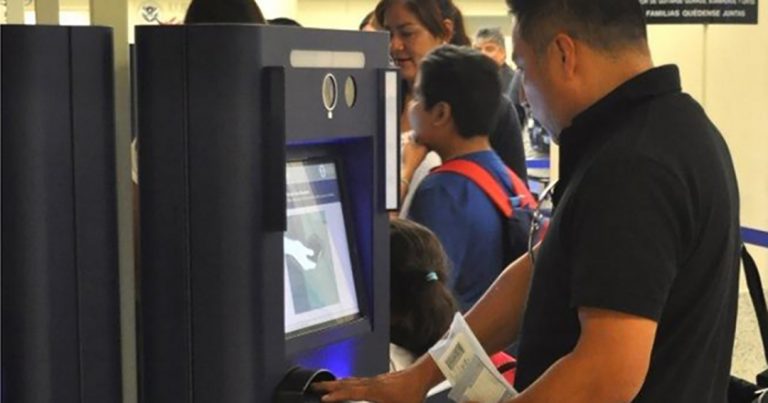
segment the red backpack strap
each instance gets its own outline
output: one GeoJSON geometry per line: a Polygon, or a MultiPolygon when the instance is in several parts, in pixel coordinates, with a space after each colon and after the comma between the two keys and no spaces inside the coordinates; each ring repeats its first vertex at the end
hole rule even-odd
{"type": "Polygon", "coordinates": [[[503,351],[497,353],[490,356],[491,361],[496,368],[505,379],[510,385],[514,385],[516,372],[516,367],[517,363],[516,359],[503,351]]]}
{"type": "Polygon", "coordinates": [[[520,198],[520,206],[525,208],[534,209],[536,208],[538,203],[528,188],[523,181],[517,174],[508,167],[506,167],[509,176],[516,196],[520,198]]]}
{"type": "Polygon", "coordinates": [[[479,187],[480,187],[493,203],[502,213],[506,217],[513,217],[513,209],[512,204],[507,193],[488,171],[480,165],[472,161],[461,159],[453,159],[432,170],[432,172],[446,172],[455,173],[466,177],[471,180],[479,187]]]}

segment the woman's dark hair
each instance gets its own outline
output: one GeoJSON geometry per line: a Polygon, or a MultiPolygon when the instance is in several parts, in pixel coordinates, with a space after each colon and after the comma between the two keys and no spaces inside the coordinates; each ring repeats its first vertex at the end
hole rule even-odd
{"type": "Polygon", "coordinates": [[[447,39],[450,44],[462,46],[471,46],[471,41],[467,35],[461,11],[456,6],[452,0],[381,0],[377,5],[375,11],[376,18],[380,23],[384,22],[387,11],[397,2],[402,2],[417,18],[421,23],[433,36],[447,39]],[[449,18],[453,23],[453,34],[449,39],[447,33],[444,28],[443,21],[449,18]]]}
{"type": "Polygon", "coordinates": [[[375,13],[376,12],[372,11],[366,15],[360,23],[359,26],[359,30],[363,30],[371,21],[371,20],[377,18],[375,17],[375,13]]]}
{"type": "Polygon", "coordinates": [[[254,0],[192,0],[187,10],[184,21],[186,24],[201,23],[253,23],[264,24],[266,21],[260,9],[254,0]]]}
{"type": "Polygon", "coordinates": [[[423,58],[420,67],[421,81],[417,91],[424,101],[425,108],[429,110],[441,101],[450,105],[453,119],[460,136],[467,138],[479,135],[488,135],[496,124],[501,100],[501,88],[498,67],[494,61],[476,50],[470,48],[451,45],[443,45],[434,49],[423,58]]]}
{"type": "Polygon", "coordinates": [[[453,317],[458,308],[455,300],[446,284],[448,272],[448,260],[436,235],[424,226],[408,220],[394,219],[390,222],[390,235],[391,295],[390,310],[392,318],[390,328],[390,341],[406,349],[417,356],[424,354],[449,328],[453,317]]]}

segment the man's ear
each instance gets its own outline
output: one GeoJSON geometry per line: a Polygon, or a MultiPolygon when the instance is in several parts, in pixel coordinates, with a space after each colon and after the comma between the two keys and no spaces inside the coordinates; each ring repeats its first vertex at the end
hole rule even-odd
{"type": "Polygon", "coordinates": [[[433,124],[436,126],[443,127],[448,125],[453,122],[452,110],[451,105],[444,101],[438,103],[432,108],[431,112],[433,115],[433,124]]]}
{"type": "Polygon", "coordinates": [[[552,42],[553,49],[556,55],[559,68],[566,78],[570,79],[575,75],[576,65],[577,48],[576,43],[572,37],[564,33],[558,33],[554,38],[552,42]]]}

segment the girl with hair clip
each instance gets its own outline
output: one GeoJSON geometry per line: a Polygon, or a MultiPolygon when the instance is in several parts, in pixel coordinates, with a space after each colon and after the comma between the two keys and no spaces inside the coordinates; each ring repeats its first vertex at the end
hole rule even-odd
{"type": "MultiPolygon", "coordinates": [[[[403,156],[401,174],[401,195],[405,196],[400,216],[405,219],[413,194],[421,180],[433,168],[441,164],[440,158],[433,152],[428,154],[427,148],[410,140],[411,129],[405,107],[412,98],[412,91],[420,63],[425,55],[442,44],[451,44],[459,46],[471,46],[471,41],[466,32],[462,13],[452,0],[380,0],[374,11],[376,19],[384,29],[390,32],[390,55],[393,61],[400,69],[400,74],[403,81],[402,92],[403,110],[400,121],[403,143],[403,156]]],[[[490,135],[491,146],[508,166],[523,180],[527,180],[525,157],[520,125],[515,110],[508,98],[504,98],[498,113],[498,119],[490,135]]]]}
{"type": "MultiPolygon", "coordinates": [[[[458,309],[458,305],[450,289],[446,283],[450,263],[437,236],[427,228],[413,221],[395,218],[390,221],[390,264],[391,268],[390,289],[390,372],[400,371],[408,367],[418,357],[424,354],[447,332],[458,309]]],[[[513,385],[516,369],[516,360],[501,350],[489,358],[508,382],[513,385]]]]}
{"type": "Polygon", "coordinates": [[[415,222],[394,218],[390,223],[391,300],[390,305],[391,318],[390,331],[390,371],[402,370],[412,363],[415,357],[423,355],[448,329],[458,306],[447,285],[448,260],[438,239],[429,229],[415,222]]]}

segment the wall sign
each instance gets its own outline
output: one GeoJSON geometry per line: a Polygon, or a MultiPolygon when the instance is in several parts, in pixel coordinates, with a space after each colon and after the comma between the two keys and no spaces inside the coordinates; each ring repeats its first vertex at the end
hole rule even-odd
{"type": "Polygon", "coordinates": [[[654,24],[758,24],[758,0],[639,0],[645,11],[647,23],[654,24]]]}

